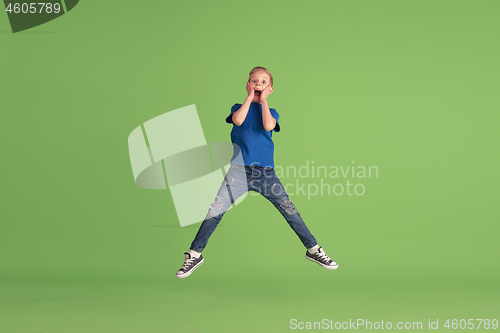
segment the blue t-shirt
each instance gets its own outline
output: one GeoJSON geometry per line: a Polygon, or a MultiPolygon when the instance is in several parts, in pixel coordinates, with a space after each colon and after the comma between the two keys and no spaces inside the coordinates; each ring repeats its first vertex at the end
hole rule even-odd
{"type": "Polygon", "coordinates": [[[232,114],[240,108],[242,104],[235,104],[231,109],[231,113],[226,119],[226,123],[233,123],[233,127],[231,133],[231,140],[233,144],[234,151],[231,163],[237,165],[253,166],[270,167],[274,168],[274,162],[273,158],[274,152],[274,144],[272,140],[272,131],[280,132],[280,127],[278,122],[279,114],[275,109],[270,108],[271,114],[276,121],[276,126],[271,132],[264,129],[262,118],[262,108],[261,104],[252,102],[244,122],[239,127],[232,122],[232,114]]]}

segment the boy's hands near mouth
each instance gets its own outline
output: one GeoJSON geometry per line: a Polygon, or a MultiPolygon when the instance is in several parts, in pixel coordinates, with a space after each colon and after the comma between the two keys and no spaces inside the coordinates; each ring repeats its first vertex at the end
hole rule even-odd
{"type": "Polygon", "coordinates": [[[271,86],[267,86],[261,91],[260,100],[262,102],[266,101],[268,96],[272,93],[273,89],[271,86]]]}
{"type": "Polygon", "coordinates": [[[248,93],[248,97],[254,98],[254,90],[250,82],[247,82],[246,89],[248,93]]]}

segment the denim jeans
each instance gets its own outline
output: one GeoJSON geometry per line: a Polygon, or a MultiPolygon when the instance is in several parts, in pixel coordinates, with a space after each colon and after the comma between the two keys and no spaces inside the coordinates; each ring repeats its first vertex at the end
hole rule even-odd
{"type": "Polygon", "coordinates": [[[209,238],[216,228],[225,213],[238,198],[249,191],[254,191],[260,193],[267,199],[277,208],[300,239],[306,248],[311,248],[317,244],[316,240],[310,232],[304,222],[279,180],[273,168],[269,168],[256,166],[247,166],[231,165],[231,166],[223,181],[215,199],[209,209],[208,213],[200,227],[194,240],[191,245],[190,249],[200,252],[205,248],[209,238]]]}

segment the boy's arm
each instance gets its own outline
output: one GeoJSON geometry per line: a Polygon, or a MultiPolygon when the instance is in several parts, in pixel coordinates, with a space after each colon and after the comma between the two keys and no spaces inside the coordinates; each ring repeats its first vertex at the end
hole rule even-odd
{"type": "Polygon", "coordinates": [[[275,119],[271,114],[268,104],[267,100],[267,96],[272,92],[272,88],[268,85],[261,94],[262,117],[264,129],[267,131],[270,131],[274,129],[276,125],[276,121],[275,119]]]}
{"type": "Polygon", "coordinates": [[[233,113],[232,118],[233,123],[238,126],[241,126],[245,119],[247,115],[250,106],[254,98],[254,91],[250,84],[250,82],[247,82],[246,91],[247,89],[248,95],[241,107],[235,112],[233,113]]]}

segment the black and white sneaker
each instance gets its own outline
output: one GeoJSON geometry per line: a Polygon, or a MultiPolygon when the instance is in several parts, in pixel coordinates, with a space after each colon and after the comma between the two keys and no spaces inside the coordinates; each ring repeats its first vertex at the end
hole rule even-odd
{"type": "Polygon", "coordinates": [[[309,251],[306,251],[306,258],[312,261],[317,263],[323,267],[330,270],[334,270],[338,268],[338,264],[328,257],[321,247],[319,247],[318,251],[312,254],[309,253],[309,251]]]}
{"type": "Polygon", "coordinates": [[[188,253],[184,253],[185,257],[184,263],[181,268],[176,274],[177,279],[178,278],[183,278],[187,277],[193,273],[195,269],[201,265],[204,261],[204,259],[202,255],[201,255],[197,258],[193,257],[188,253]]]}

